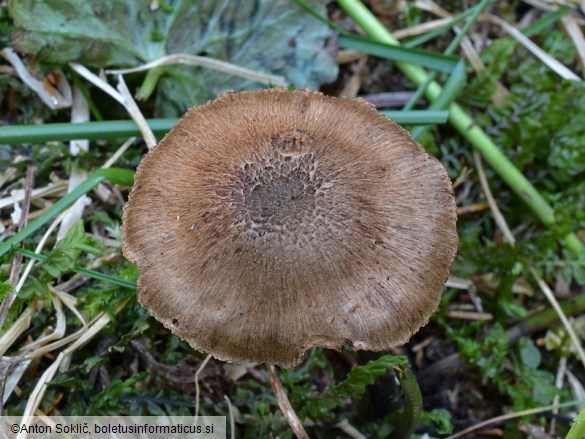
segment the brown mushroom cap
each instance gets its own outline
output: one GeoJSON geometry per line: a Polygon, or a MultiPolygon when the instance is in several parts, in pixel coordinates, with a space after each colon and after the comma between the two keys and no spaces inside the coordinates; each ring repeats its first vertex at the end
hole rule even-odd
{"type": "Polygon", "coordinates": [[[307,90],[274,89],[224,94],[205,105],[190,109],[158,146],[145,155],[139,167],[123,220],[123,254],[141,269],[138,284],[141,304],[174,333],[196,348],[228,361],[259,361],[289,367],[298,365],[309,348],[316,346],[338,349],[349,343],[357,349],[380,351],[403,344],[427,321],[436,309],[457,250],[456,209],[450,180],[443,166],[411,138],[410,134],[362,100],[337,99],[307,90]]]}

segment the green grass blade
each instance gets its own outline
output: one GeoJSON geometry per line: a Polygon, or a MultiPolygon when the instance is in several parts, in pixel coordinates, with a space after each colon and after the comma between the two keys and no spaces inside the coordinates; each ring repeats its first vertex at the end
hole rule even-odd
{"type": "MultiPolygon", "coordinates": [[[[37,125],[21,125],[0,127],[0,144],[35,143],[41,143],[49,141],[65,141],[77,139],[97,140],[106,139],[114,139],[122,137],[138,136],[141,133],[135,123],[131,120],[121,120],[119,121],[106,121],[75,123],[57,123],[37,125]]],[[[146,121],[154,133],[154,134],[160,137],[168,132],[177,121],[177,119],[151,119],[146,121]]]]}
{"type": "Polygon", "coordinates": [[[12,237],[0,243],[0,256],[9,251],[14,247],[55,217],[82,196],[86,194],[101,182],[106,179],[115,184],[119,184],[125,186],[130,186],[133,184],[134,172],[129,170],[113,168],[107,169],[100,169],[91,174],[87,179],[74,189],[59,200],[45,212],[12,237]]]}
{"type": "MultiPolygon", "coordinates": [[[[465,63],[461,60],[458,66],[451,75],[445,84],[440,95],[429,107],[429,111],[438,111],[445,108],[448,108],[465,86],[466,82],[466,76],[465,63]]],[[[414,129],[412,133],[414,139],[418,139],[428,127],[420,126],[414,129]]]]}
{"type": "Polygon", "coordinates": [[[581,411],[575,420],[572,426],[565,439],[581,439],[585,437],[585,410],[581,410],[581,411]]]}
{"type": "MultiPolygon", "coordinates": [[[[549,12],[545,14],[537,20],[526,27],[519,30],[526,36],[530,37],[545,30],[553,24],[557,22],[558,20],[572,11],[572,9],[565,6],[561,7],[555,11],[549,12]]],[[[515,41],[512,37],[508,37],[515,41]]]]}
{"type": "MultiPolygon", "coordinates": [[[[102,273],[96,271],[75,265],[72,267],[72,271],[85,275],[94,279],[120,286],[131,289],[135,289],[136,287],[135,283],[113,276],[102,273]]],[[[47,258],[47,256],[40,254],[38,254],[32,251],[24,249],[20,249],[16,252],[20,253],[26,257],[41,262],[45,261],[47,258]]]]}
{"type": "MultiPolygon", "coordinates": [[[[122,137],[138,136],[140,133],[134,122],[130,120],[120,121],[88,122],[82,123],[60,123],[37,125],[7,126],[0,127],[0,144],[35,143],[40,143],[50,141],[66,141],[76,139],[86,139],[90,140],[107,139],[112,139],[122,137]]],[[[179,119],[151,119],[146,121],[156,136],[160,138],[169,131],[176,123],[179,119]]],[[[401,123],[411,123],[409,122],[398,122],[401,123]]],[[[410,119],[412,116],[406,116],[410,119]]]]}
{"type": "Polygon", "coordinates": [[[399,124],[420,124],[424,125],[429,124],[443,124],[448,121],[449,113],[447,110],[440,110],[436,111],[430,110],[421,110],[403,111],[397,110],[395,111],[390,110],[386,111],[380,111],[380,112],[399,124]]]}
{"type": "Polygon", "coordinates": [[[455,16],[450,20],[446,23],[435,29],[429,32],[410,39],[402,44],[403,47],[409,48],[413,48],[421,45],[428,41],[429,41],[449,30],[459,23],[472,14],[477,6],[477,5],[455,16]]]}
{"type": "Polygon", "coordinates": [[[442,72],[451,73],[454,69],[459,61],[459,57],[445,55],[414,48],[406,48],[394,46],[387,44],[352,35],[340,35],[339,40],[340,47],[352,49],[372,55],[400,62],[419,65],[442,72]]]}
{"type": "MultiPolygon", "coordinates": [[[[444,53],[446,55],[452,55],[459,46],[463,38],[467,33],[471,27],[478,19],[479,15],[492,0],[482,0],[475,8],[472,14],[460,31],[450,43],[444,53]]],[[[429,84],[435,80],[436,75],[436,71],[430,73],[424,81],[420,85],[415,94],[410,100],[404,108],[408,110],[414,107],[415,104],[426,91],[429,84]]],[[[443,98],[439,97],[440,104],[435,105],[434,109],[443,109],[451,103],[455,96],[454,95],[450,98],[443,98]]],[[[453,69],[453,73],[457,67],[457,66],[453,69]]],[[[419,135],[423,132],[419,130],[419,135]]],[[[458,69],[462,69],[460,65],[458,69]]],[[[462,83],[460,87],[464,87],[462,83]]]]}

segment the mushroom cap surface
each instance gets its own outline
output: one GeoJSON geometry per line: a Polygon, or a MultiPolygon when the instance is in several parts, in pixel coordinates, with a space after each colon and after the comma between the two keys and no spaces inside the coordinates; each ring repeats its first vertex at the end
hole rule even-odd
{"type": "Polygon", "coordinates": [[[190,109],[158,145],[142,158],[123,218],[122,238],[124,255],[141,269],[138,284],[140,303],[159,321],[194,348],[226,361],[258,361],[288,367],[298,366],[307,350],[315,346],[337,349],[350,344],[356,349],[380,351],[404,344],[430,317],[436,309],[457,250],[456,209],[451,183],[444,167],[411,138],[410,134],[361,99],[337,99],[307,90],[268,89],[224,94],[204,105],[190,109]]]}

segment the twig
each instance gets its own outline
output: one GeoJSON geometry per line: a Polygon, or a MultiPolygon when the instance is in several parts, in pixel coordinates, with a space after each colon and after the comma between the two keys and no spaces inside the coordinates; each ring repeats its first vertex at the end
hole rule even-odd
{"type": "MultiPolygon", "coordinates": [[[[24,197],[23,204],[18,226],[18,231],[21,231],[27,224],[32,194],[32,190],[34,186],[34,181],[36,169],[30,166],[27,170],[24,189],[24,197]]],[[[13,257],[13,259],[9,281],[12,288],[16,288],[22,264],[23,255],[17,253],[13,257]]],[[[6,295],[0,306],[0,328],[2,327],[12,304],[15,299],[16,295],[15,293],[10,291],[6,295]]]]}
{"type": "Polygon", "coordinates": [[[277,371],[275,365],[266,365],[269,377],[278,402],[279,406],[285,417],[289,425],[298,439],[310,439],[296,413],[292,407],[285,392],[277,371]]]}

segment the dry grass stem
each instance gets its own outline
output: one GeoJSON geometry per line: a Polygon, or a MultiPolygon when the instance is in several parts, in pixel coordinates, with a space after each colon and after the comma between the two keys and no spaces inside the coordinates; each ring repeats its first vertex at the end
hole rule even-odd
{"type": "Polygon", "coordinates": [[[137,125],[149,149],[156,145],[156,140],[149,126],[147,125],[144,117],[138,108],[127,87],[121,75],[118,75],[118,91],[103,79],[96,75],[84,66],[76,63],[69,63],[70,67],[76,72],[87,80],[101,89],[108,94],[122,105],[137,125]]]}
{"type": "Polygon", "coordinates": [[[492,14],[483,14],[479,19],[488,21],[499,26],[515,39],[536,57],[562,78],[571,80],[582,81],[579,77],[564,65],[545,52],[528,38],[522,32],[499,17],[492,14]]]}
{"type": "Polygon", "coordinates": [[[10,48],[4,48],[0,53],[14,68],[20,79],[51,109],[59,109],[71,106],[72,100],[71,89],[63,74],[59,73],[59,86],[61,90],[53,88],[47,88],[45,82],[38,79],[29,73],[28,69],[21,60],[19,56],[10,48]]]}
{"type": "MultiPolygon", "coordinates": [[[[64,238],[71,228],[82,219],[83,214],[85,207],[91,205],[91,200],[87,195],[83,195],[76,200],[72,205],[65,210],[56,237],[56,241],[59,241],[64,238]]],[[[68,181],[68,193],[74,190],[77,186],[85,181],[88,177],[88,173],[86,170],[80,169],[76,166],[72,166],[71,172],[68,181]]]]}
{"type": "Polygon", "coordinates": [[[566,369],[566,375],[569,387],[574,400],[584,401],[576,407],[576,411],[578,412],[585,409],[585,389],[583,385],[579,379],[572,373],[570,369],[566,369]]]}
{"type": "Polygon", "coordinates": [[[125,106],[125,101],[121,94],[109,84],[101,78],[82,65],[77,63],[69,63],[70,67],[77,73],[109,95],[117,101],[122,105],[125,106]]]}
{"type": "Polygon", "coordinates": [[[572,41],[577,53],[582,74],[585,72],[585,38],[581,26],[578,21],[574,15],[568,15],[561,18],[561,23],[572,41]]]}
{"type": "Polygon", "coordinates": [[[340,429],[346,434],[350,437],[354,439],[368,439],[362,433],[350,424],[349,423],[345,418],[344,420],[343,420],[336,424],[336,427],[340,429]]]}
{"type": "Polygon", "coordinates": [[[533,266],[529,264],[528,267],[531,273],[537,282],[539,287],[551,305],[552,305],[559,317],[572,342],[572,344],[585,370],[585,353],[580,339],[576,334],[565,313],[564,313],[552,291],[533,266]]]}
{"type": "Polygon", "coordinates": [[[357,51],[352,49],[342,49],[344,50],[339,50],[336,56],[336,60],[337,64],[341,65],[356,61],[362,58],[367,58],[368,55],[366,53],[357,51]]]}
{"type": "Polygon", "coordinates": [[[491,418],[484,421],[478,423],[456,433],[447,437],[446,439],[456,439],[464,436],[472,432],[492,424],[507,421],[514,419],[519,418],[557,409],[562,408],[559,404],[556,406],[551,406],[535,408],[507,414],[491,418]]]}
{"type": "MultiPolygon", "coordinates": [[[[555,386],[559,391],[563,389],[563,385],[566,374],[567,362],[567,358],[564,356],[560,358],[559,365],[555,379],[555,386]]],[[[549,432],[551,435],[555,433],[556,425],[556,419],[557,418],[553,417],[550,424],[549,432]]],[[[556,394],[553,400],[553,405],[558,405],[560,402],[560,394],[556,394]]],[[[555,415],[559,414],[559,409],[555,409],[551,412],[555,415]]]]}
{"type": "Polygon", "coordinates": [[[117,79],[118,83],[117,87],[125,102],[125,107],[131,117],[137,125],[149,150],[158,144],[152,131],[146,122],[146,120],[139,109],[124,80],[122,75],[117,75],[117,79]]]}
{"type": "Polygon", "coordinates": [[[401,29],[393,32],[393,36],[397,39],[400,40],[407,37],[423,34],[434,30],[450,22],[453,17],[446,17],[444,18],[439,18],[439,19],[427,22],[407,28],[401,29]]]}
{"type": "MultiPolygon", "coordinates": [[[[57,234],[57,241],[63,239],[72,226],[82,218],[85,207],[91,203],[90,199],[87,195],[83,195],[74,202],[68,209],[60,224],[57,234]]],[[[71,109],[71,123],[81,123],[89,121],[89,105],[83,95],[76,86],[73,93],[73,101],[71,109]]],[[[68,193],[72,191],[87,178],[88,172],[76,165],[71,167],[68,183],[68,193]]],[[[72,156],[77,156],[81,151],[85,152],[89,152],[89,141],[81,139],[69,141],[69,149],[72,156]]]]}
{"type": "MultiPolygon", "coordinates": [[[[46,383],[52,379],[58,371],[62,372],[68,369],[71,356],[75,351],[83,346],[99,333],[104,327],[110,323],[111,317],[105,313],[101,313],[92,323],[91,325],[78,332],[79,336],[71,345],[58,354],[56,359],[45,371],[41,376],[30,396],[22,416],[23,422],[34,414],[38,408],[46,391],[46,383]]],[[[115,314],[119,313],[128,302],[129,298],[118,305],[115,311],[115,314]]],[[[20,432],[16,439],[23,437],[20,432]]]]}
{"type": "Polygon", "coordinates": [[[225,400],[228,407],[229,420],[230,424],[230,435],[231,439],[235,439],[235,424],[234,409],[232,404],[228,396],[224,394],[224,400],[225,400]]]}
{"type": "MultiPolygon", "coordinates": [[[[27,402],[22,418],[21,425],[28,425],[27,420],[31,418],[40,404],[46,390],[46,383],[52,379],[57,371],[60,364],[64,356],[64,352],[61,352],[56,359],[44,372],[39,379],[27,402]]],[[[17,434],[16,439],[24,439],[26,436],[26,431],[21,431],[17,434]]]]}
{"type": "Polygon", "coordinates": [[[362,74],[366,66],[368,58],[360,58],[352,67],[352,75],[349,77],[339,95],[340,97],[355,98],[360,90],[362,83],[362,74]]]}
{"type": "MultiPolygon", "coordinates": [[[[22,209],[19,220],[18,227],[18,231],[22,230],[27,225],[33,189],[36,170],[34,167],[28,167],[26,175],[24,189],[24,197],[22,209]]],[[[20,254],[15,254],[13,257],[9,280],[11,287],[16,288],[22,265],[23,256],[20,254]]],[[[8,312],[17,294],[9,291],[5,296],[0,305],[0,328],[2,327],[8,314],[8,312]]]]}
{"type": "Polygon", "coordinates": [[[19,337],[25,331],[29,328],[31,321],[35,311],[32,307],[27,307],[16,320],[4,333],[0,339],[0,356],[2,356],[19,337]]]}
{"type": "Polygon", "coordinates": [[[109,74],[124,74],[147,71],[157,67],[180,64],[209,68],[230,75],[254,81],[259,83],[285,87],[289,86],[284,77],[260,72],[245,68],[223,61],[207,57],[187,54],[172,54],[134,68],[110,70],[105,71],[109,74]]]}
{"type": "MultiPolygon", "coordinates": [[[[85,97],[81,92],[78,87],[74,87],[73,92],[73,98],[71,112],[71,123],[81,123],[88,122],[90,119],[89,105],[85,97]]],[[[85,152],[89,152],[89,140],[85,139],[79,139],[69,141],[70,147],[69,146],[70,152],[73,156],[77,156],[81,151],[85,152]]]]}
{"type": "Polygon", "coordinates": [[[485,313],[475,312],[456,310],[452,310],[447,312],[447,316],[454,319],[467,320],[484,320],[484,321],[493,319],[493,315],[490,313],[485,313]]]}
{"type": "Polygon", "coordinates": [[[133,144],[136,139],[136,137],[130,137],[125,141],[107,161],[103,164],[101,168],[105,169],[109,168],[114,165],[117,160],[124,154],[129,147],[133,144]]]}
{"type": "Polygon", "coordinates": [[[199,415],[200,403],[200,394],[199,377],[201,373],[209,361],[212,357],[209,353],[204,360],[203,360],[198,368],[195,373],[194,378],[196,392],[195,397],[195,411],[194,415],[197,420],[199,415]]]}
{"type": "Polygon", "coordinates": [[[488,181],[485,172],[480,154],[475,149],[473,152],[473,156],[481,185],[495,221],[499,229],[500,229],[504,236],[505,241],[510,244],[514,245],[516,241],[502,214],[498,207],[489,187],[488,181]]]}
{"type": "Polygon", "coordinates": [[[47,335],[41,337],[36,340],[25,346],[24,350],[28,351],[63,337],[65,333],[66,327],[66,319],[65,315],[63,311],[62,303],[58,296],[52,295],[52,301],[53,309],[55,310],[56,318],[56,323],[55,327],[51,333],[47,335]]]}
{"type": "MultiPolygon", "coordinates": [[[[67,190],[67,180],[63,180],[55,183],[51,183],[45,187],[34,189],[31,195],[31,200],[36,200],[47,197],[54,196],[62,196],[67,190]]],[[[0,199],[0,209],[2,209],[23,201],[25,196],[25,190],[12,190],[10,196],[0,199]]]]}
{"type": "Polygon", "coordinates": [[[273,365],[266,365],[267,371],[280,408],[293,432],[298,439],[310,439],[296,413],[290,403],[284,389],[275,366],[273,365]]]}

